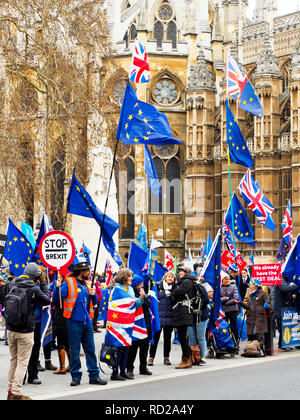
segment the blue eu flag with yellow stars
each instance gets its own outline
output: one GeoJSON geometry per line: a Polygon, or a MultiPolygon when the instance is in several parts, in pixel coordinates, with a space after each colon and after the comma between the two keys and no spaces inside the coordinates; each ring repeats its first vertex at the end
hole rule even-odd
{"type": "Polygon", "coordinates": [[[9,224],[7,232],[7,240],[5,250],[3,256],[8,261],[9,265],[9,269],[11,273],[18,277],[22,275],[26,266],[31,260],[32,255],[33,251],[32,247],[30,243],[24,234],[15,226],[13,222],[9,218],[9,224]]]}
{"type": "Polygon", "coordinates": [[[234,193],[232,200],[225,217],[225,221],[228,226],[232,232],[234,232],[235,236],[239,241],[248,243],[250,245],[255,245],[256,241],[254,241],[254,231],[252,228],[251,224],[247,215],[236,195],[234,193]],[[232,210],[233,208],[234,222],[234,228],[232,225],[232,210]]]}
{"type": "Polygon", "coordinates": [[[99,315],[98,320],[106,321],[107,320],[107,316],[108,306],[111,290],[112,289],[106,288],[108,289],[102,289],[102,296],[99,305],[99,315]]]}
{"type": "Polygon", "coordinates": [[[138,100],[134,89],[128,82],[122,106],[116,138],[128,145],[146,144],[151,145],[182,144],[181,140],[176,139],[172,135],[171,129],[165,114],[160,113],[155,107],[144,102],[138,100]]]}
{"type": "MultiPolygon", "coordinates": [[[[72,214],[95,219],[101,228],[104,215],[95,204],[91,197],[81,184],[80,184],[75,175],[75,169],[74,169],[67,200],[67,212],[72,214]]],[[[115,232],[120,226],[119,224],[106,215],[104,222],[102,238],[104,246],[119,266],[123,265],[123,262],[117,250],[113,239],[112,238],[115,232]]]]}
{"type": "Polygon", "coordinates": [[[297,239],[290,250],[290,251],[282,267],[282,274],[283,276],[287,276],[289,280],[290,281],[296,284],[300,287],[300,236],[298,235],[297,239]]]}
{"type": "Polygon", "coordinates": [[[143,222],[140,227],[140,229],[137,237],[137,241],[140,247],[146,252],[148,252],[147,239],[147,235],[146,237],[147,229],[143,222]]]}
{"type": "Polygon", "coordinates": [[[148,181],[148,185],[152,192],[155,196],[160,196],[161,194],[160,181],[159,181],[152,157],[147,145],[144,145],[145,161],[145,172],[147,173],[148,181]]]}
{"type": "Polygon", "coordinates": [[[237,123],[230,109],[228,99],[226,101],[226,115],[227,137],[227,141],[229,148],[229,152],[231,161],[240,165],[253,169],[254,165],[254,161],[250,152],[248,148],[247,144],[237,123]]]}

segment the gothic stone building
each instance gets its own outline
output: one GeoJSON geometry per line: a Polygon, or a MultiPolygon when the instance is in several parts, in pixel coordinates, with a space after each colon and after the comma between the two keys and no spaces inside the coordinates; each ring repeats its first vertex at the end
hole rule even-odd
{"type": "MultiPolygon", "coordinates": [[[[151,82],[146,85],[135,85],[139,99],[154,105],[168,117],[174,136],[182,140],[182,146],[150,147],[164,193],[158,201],[148,190],[144,168],[143,146],[121,147],[118,154],[117,177],[121,230],[120,248],[123,253],[128,250],[129,242],[136,237],[140,224],[144,221],[148,229],[149,239],[154,235],[174,255],[181,259],[189,249],[196,258],[208,232],[213,237],[221,226],[230,201],[228,169],[226,149],[225,90],[225,62],[228,51],[242,65],[256,89],[264,108],[263,119],[256,118],[238,108],[234,100],[230,100],[230,105],[255,160],[253,175],[276,210],[273,217],[277,227],[274,233],[257,223],[251,211],[247,212],[255,230],[256,245],[253,251],[257,261],[273,262],[282,236],[281,222],[288,199],[291,199],[294,223],[294,238],[300,230],[300,12],[276,17],[276,0],[257,1],[252,21],[247,16],[247,0],[107,0],[107,10],[112,38],[115,44],[116,60],[122,70],[107,72],[107,86],[114,100],[120,104],[128,78],[134,41],[136,37],[145,45],[148,52],[151,70],[151,82]]],[[[232,164],[233,190],[237,187],[246,170],[243,166],[232,164]]],[[[239,250],[244,251],[244,256],[250,255],[250,248],[238,242],[239,250]]]]}

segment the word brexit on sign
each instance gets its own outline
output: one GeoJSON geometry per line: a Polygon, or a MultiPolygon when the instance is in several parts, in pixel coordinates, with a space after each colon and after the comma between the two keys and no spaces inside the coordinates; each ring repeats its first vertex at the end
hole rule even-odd
{"type": "Polygon", "coordinates": [[[257,264],[252,266],[252,277],[260,280],[264,286],[269,286],[282,285],[282,283],[281,264],[265,264],[257,265],[257,264]]]}
{"type": "Polygon", "coordinates": [[[75,246],[73,241],[70,236],[63,232],[59,231],[53,231],[46,234],[42,239],[40,243],[39,249],[39,253],[43,263],[49,268],[55,270],[59,270],[67,267],[71,265],[74,260],[75,256],[75,246]]]}

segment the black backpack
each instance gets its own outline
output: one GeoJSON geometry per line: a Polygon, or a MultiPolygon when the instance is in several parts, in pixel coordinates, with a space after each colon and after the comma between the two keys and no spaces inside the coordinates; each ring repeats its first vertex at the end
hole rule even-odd
{"type": "Polygon", "coordinates": [[[200,319],[202,312],[202,291],[200,286],[198,283],[194,283],[196,293],[195,297],[194,297],[190,300],[193,314],[197,316],[198,319],[200,319]]]}
{"type": "Polygon", "coordinates": [[[19,327],[25,325],[27,320],[28,313],[27,294],[26,289],[21,288],[14,285],[7,295],[5,299],[5,303],[4,316],[7,324],[12,326],[19,327]]]}

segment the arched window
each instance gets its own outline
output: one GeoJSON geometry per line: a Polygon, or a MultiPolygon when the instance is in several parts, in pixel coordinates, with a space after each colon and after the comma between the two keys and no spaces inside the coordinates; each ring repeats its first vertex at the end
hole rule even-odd
{"type": "Polygon", "coordinates": [[[166,212],[172,214],[181,212],[181,188],[180,169],[179,160],[175,157],[168,162],[166,172],[166,212]]]}
{"type": "Polygon", "coordinates": [[[134,25],[132,25],[130,29],[130,40],[133,41],[137,38],[137,33],[136,26],[134,25]]]}
{"type": "Polygon", "coordinates": [[[163,0],[163,1],[156,14],[154,21],[154,38],[157,42],[157,47],[162,49],[162,41],[172,41],[172,48],[175,49],[177,48],[177,30],[176,17],[172,7],[168,1],[169,0],[163,0]]]}
{"type": "Polygon", "coordinates": [[[164,171],[164,167],[163,163],[159,157],[155,157],[153,160],[156,169],[158,180],[159,178],[161,189],[161,195],[157,196],[153,194],[151,189],[149,189],[149,213],[163,213],[163,185],[164,171]]]}

